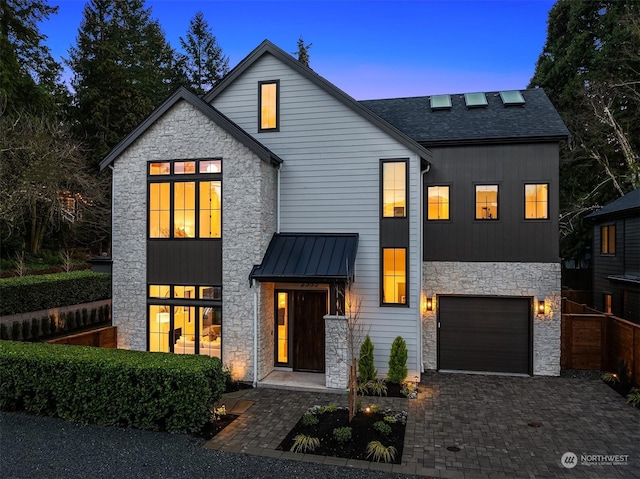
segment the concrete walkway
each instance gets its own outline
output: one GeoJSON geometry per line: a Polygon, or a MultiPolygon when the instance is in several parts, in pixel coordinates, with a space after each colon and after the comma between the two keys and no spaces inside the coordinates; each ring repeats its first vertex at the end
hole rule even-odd
{"type": "Polygon", "coordinates": [[[238,419],[206,444],[207,448],[239,453],[432,477],[455,478],[536,478],[540,477],[579,478],[640,478],[640,411],[627,405],[625,400],[600,380],[537,377],[531,378],[430,373],[423,376],[418,399],[412,400],[393,398],[364,398],[386,407],[409,412],[401,466],[277,451],[277,446],[310,406],[330,404],[347,406],[347,395],[338,393],[257,388],[228,399],[243,401],[243,412],[238,419]],[[561,457],[568,451],[577,455],[577,466],[569,469],[562,466],[561,457]],[[611,460],[596,455],[618,455],[619,465],[599,464],[611,460]]]}

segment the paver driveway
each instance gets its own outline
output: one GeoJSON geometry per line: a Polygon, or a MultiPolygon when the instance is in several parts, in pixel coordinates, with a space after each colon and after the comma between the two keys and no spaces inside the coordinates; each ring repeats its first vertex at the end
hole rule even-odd
{"type": "Polygon", "coordinates": [[[316,404],[346,405],[347,397],[343,394],[319,392],[298,392],[270,389],[251,389],[242,399],[256,402],[233,423],[207,444],[209,448],[250,454],[383,470],[432,477],[464,478],[485,477],[528,477],[595,478],[640,477],[640,411],[627,405],[625,400],[600,380],[538,377],[532,378],[474,375],[429,373],[424,375],[418,399],[368,398],[384,407],[407,410],[409,414],[402,461],[402,465],[390,465],[277,451],[276,447],[309,406],[316,404]],[[577,457],[577,466],[571,469],[561,466],[561,456],[572,451],[577,457]],[[618,455],[621,465],[595,464],[606,459],[596,455],[618,455]],[[449,450],[452,445],[458,448],[457,452],[449,450]],[[581,462],[582,458],[589,460],[589,465],[581,462]]]}

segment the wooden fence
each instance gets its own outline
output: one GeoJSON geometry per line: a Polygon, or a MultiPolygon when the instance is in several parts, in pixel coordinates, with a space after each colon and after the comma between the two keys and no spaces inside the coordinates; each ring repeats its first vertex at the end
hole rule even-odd
{"type": "Polygon", "coordinates": [[[113,326],[110,326],[101,328],[46,341],[51,344],[61,344],[81,346],[89,346],[116,349],[117,345],[117,327],[113,326]]]}
{"type": "Polygon", "coordinates": [[[626,362],[633,383],[640,384],[640,325],[609,315],[597,311],[583,305],[577,304],[563,298],[562,309],[561,369],[590,369],[617,372],[620,357],[626,362]]]}

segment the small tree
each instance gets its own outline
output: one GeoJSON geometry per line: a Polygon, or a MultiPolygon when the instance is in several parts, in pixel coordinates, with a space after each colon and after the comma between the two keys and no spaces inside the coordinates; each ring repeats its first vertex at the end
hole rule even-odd
{"type": "Polygon", "coordinates": [[[358,378],[361,384],[364,384],[371,380],[376,379],[377,373],[374,364],[374,346],[370,339],[370,336],[367,334],[360,348],[360,355],[358,359],[358,378]]]}
{"type": "Polygon", "coordinates": [[[407,364],[408,352],[405,340],[399,336],[395,338],[392,344],[388,363],[389,369],[387,379],[390,383],[400,384],[405,380],[408,374],[407,364]]]}
{"type": "Polygon", "coordinates": [[[302,36],[300,36],[297,42],[298,50],[297,54],[298,56],[298,61],[309,68],[309,50],[312,45],[312,43],[305,45],[304,40],[302,36]]]}

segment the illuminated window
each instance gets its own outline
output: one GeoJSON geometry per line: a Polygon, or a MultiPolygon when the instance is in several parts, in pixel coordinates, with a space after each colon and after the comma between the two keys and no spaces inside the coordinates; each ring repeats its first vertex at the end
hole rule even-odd
{"type": "Polygon", "coordinates": [[[407,304],[406,296],[407,292],[406,283],[406,248],[383,248],[382,278],[383,282],[382,288],[383,304],[407,304]]]}
{"type": "Polygon", "coordinates": [[[178,354],[196,354],[212,356],[221,358],[222,327],[221,300],[221,288],[212,286],[149,285],[149,301],[152,303],[159,298],[164,300],[163,304],[150,304],[148,322],[149,341],[148,345],[149,351],[164,352],[172,352],[178,354]],[[196,298],[196,291],[200,291],[200,295],[196,298]]]}
{"type": "Polygon", "coordinates": [[[615,254],[616,250],[615,245],[616,236],[615,229],[615,225],[601,226],[601,254],[615,254]]]}
{"type": "Polygon", "coordinates": [[[259,82],[259,103],[260,107],[259,118],[259,131],[278,130],[279,126],[279,81],[270,81],[268,82],[259,82]]]}
{"type": "Polygon", "coordinates": [[[221,171],[222,167],[221,160],[194,160],[157,163],[150,163],[149,176],[149,238],[221,238],[222,192],[221,171]],[[165,179],[170,181],[158,182],[154,177],[159,174],[165,175],[173,170],[174,174],[165,179]],[[192,175],[193,181],[174,181],[179,178],[185,180],[185,175],[192,175]]]}
{"type": "Polygon", "coordinates": [[[607,314],[612,314],[612,295],[606,292],[603,296],[603,312],[607,314]]]}
{"type": "Polygon", "coordinates": [[[427,220],[449,220],[450,216],[449,199],[449,186],[429,186],[427,189],[427,220]]]}
{"type": "Polygon", "coordinates": [[[548,202],[548,184],[525,184],[525,219],[549,219],[548,202]]]}
{"type": "Polygon", "coordinates": [[[284,292],[277,292],[277,363],[288,363],[289,354],[288,353],[289,348],[288,333],[289,326],[288,293],[284,292]]]}
{"type": "Polygon", "coordinates": [[[498,185],[476,185],[475,190],[475,204],[476,206],[475,219],[480,220],[498,220],[498,185]]]}
{"type": "Polygon", "coordinates": [[[384,161],[382,165],[383,199],[382,203],[383,217],[406,217],[406,161],[384,161]]]}

